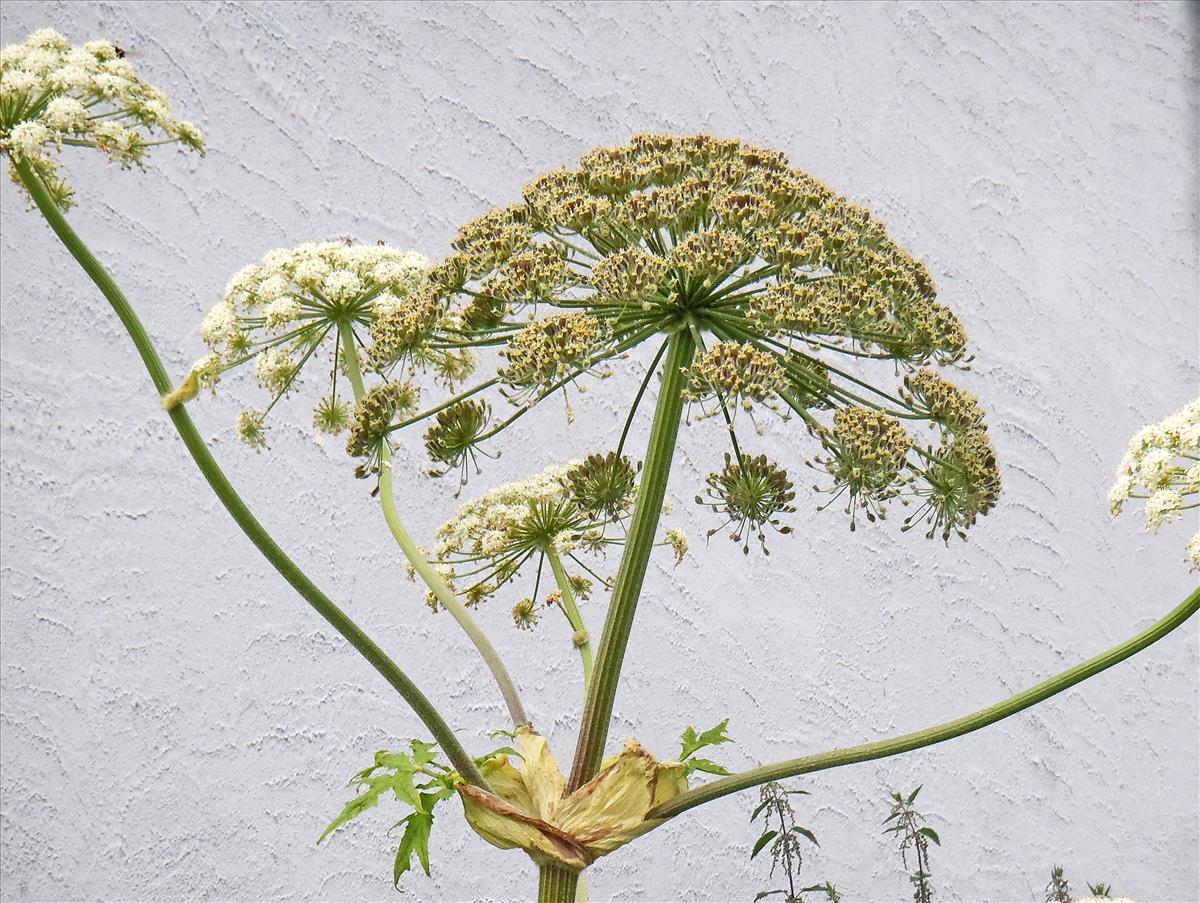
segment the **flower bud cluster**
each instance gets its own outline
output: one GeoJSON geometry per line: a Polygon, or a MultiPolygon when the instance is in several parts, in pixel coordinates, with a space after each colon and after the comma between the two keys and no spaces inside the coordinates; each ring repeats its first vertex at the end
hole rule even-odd
{"type": "Polygon", "coordinates": [[[356,469],[356,476],[363,478],[378,472],[380,454],[388,438],[388,429],[396,418],[408,416],[415,412],[419,398],[419,390],[410,381],[391,381],[378,384],[367,390],[354,409],[354,417],[347,440],[346,449],[349,456],[368,459],[356,469]]]}
{"type": "Polygon", "coordinates": [[[424,441],[428,454],[433,461],[444,466],[444,470],[434,470],[431,475],[441,475],[452,470],[460,471],[460,485],[465,484],[468,464],[477,465],[478,445],[488,427],[491,417],[491,406],[484,399],[466,399],[439,411],[425,432],[424,441]]]}
{"type": "MultiPolygon", "coordinates": [[[[593,567],[585,565],[581,556],[602,553],[609,546],[624,543],[624,524],[637,492],[636,469],[628,459],[611,452],[549,467],[531,477],[503,484],[462,505],[455,517],[438,527],[434,561],[460,585],[463,595],[475,602],[494,595],[529,564],[540,576],[546,554],[556,555],[567,568],[593,572],[593,567]]],[[[522,598],[513,609],[514,622],[520,629],[529,629],[538,623],[539,586],[535,584],[532,593],[522,598]]],[[[580,600],[591,594],[592,582],[578,572],[568,576],[572,591],[580,600]]],[[[663,540],[681,558],[688,542],[681,530],[663,540]]],[[[560,597],[556,590],[545,597],[546,605],[558,604],[560,597]]]]}
{"type": "Polygon", "coordinates": [[[77,47],[53,29],[40,29],[21,44],[6,45],[0,52],[0,149],[17,161],[27,161],[50,190],[60,207],[69,207],[73,192],[59,174],[58,165],[50,150],[69,145],[95,148],[123,167],[139,164],[152,146],[175,142],[203,154],[205,141],[198,127],[173,115],[167,94],[141,79],[121,49],[107,41],[93,41],[77,47]]]}
{"type": "Polygon", "coordinates": [[[726,518],[723,524],[708,531],[708,537],[731,525],[731,541],[743,543],[743,553],[748,554],[751,533],[755,534],[764,553],[768,554],[765,541],[765,529],[768,525],[783,535],[791,533],[792,527],[780,523],[779,515],[795,512],[791,503],[795,495],[785,469],[767,459],[764,455],[743,457],[735,462],[727,453],[723,470],[708,477],[704,496],[697,495],[695,501],[726,518]]]}
{"type": "Polygon", "coordinates": [[[925,368],[905,377],[903,397],[917,410],[927,412],[932,421],[952,430],[974,430],[982,427],[985,414],[973,395],[964,391],[936,372],[925,368]]]}

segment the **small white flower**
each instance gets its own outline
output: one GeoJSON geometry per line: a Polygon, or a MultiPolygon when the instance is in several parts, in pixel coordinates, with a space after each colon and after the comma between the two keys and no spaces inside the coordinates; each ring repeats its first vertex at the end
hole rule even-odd
{"type": "Polygon", "coordinates": [[[87,111],[83,104],[75,97],[56,97],[48,103],[43,114],[44,121],[50,128],[60,132],[81,130],[87,123],[87,111]]]}
{"type": "Polygon", "coordinates": [[[301,305],[292,297],[282,297],[273,301],[264,308],[265,323],[268,328],[280,328],[298,319],[302,313],[301,305]]]}
{"type": "Polygon", "coordinates": [[[1154,492],[1147,498],[1145,510],[1148,526],[1151,531],[1156,531],[1162,525],[1183,515],[1181,509],[1183,502],[1182,497],[1179,492],[1169,489],[1162,489],[1154,492]]]}
{"type": "Polygon", "coordinates": [[[300,260],[295,266],[293,275],[296,282],[302,286],[310,289],[319,286],[330,272],[329,264],[317,257],[300,260]]]}
{"type": "Polygon", "coordinates": [[[202,337],[208,345],[214,346],[226,343],[239,333],[238,322],[236,312],[232,304],[222,301],[212,307],[206,315],[202,323],[201,330],[202,337]]]}
{"type": "Polygon", "coordinates": [[[323,291],[326,296],[335,301],[344,301],[353,298],[362,291],[362,281],[354,272],[344,269],[338,269],[329,273],[323,281],[323,291]]]}
{"type": "Polygon", "coordinates": [[[277,347],[268,349],[257,356],[255,367],[256,376],[263,387],[277,393],[282,391],[292,379],[294,368],[294,363],[287,351],[282,348],[277,347]]]}
{"type": "Polygon", "coordinates": [[[7,144],[18,158],[23,158],[33,160],[45,160],[45,145],[52,140],[52,134],[49,128],[41,122],[31,121],[22,123],[12,129],[7,144]]]}

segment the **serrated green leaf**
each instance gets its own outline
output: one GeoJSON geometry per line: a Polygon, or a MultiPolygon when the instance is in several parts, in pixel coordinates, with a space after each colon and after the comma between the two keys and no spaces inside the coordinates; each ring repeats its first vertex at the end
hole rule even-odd
{"type": "Polygon", "coordinates": [[[929,838],[940,847],[940,840],[935,830],[927,826],[924,826],[918,829],[918,833],[922,834],[929,838]]]}
{"type": "Polygon", "coordinates": [[[793,826],[792,831],[801,835],[810,840],[813,844],[818,846],[820,845],[815,836],[809,829],[799,826],[793,826]]]}
{"type": "Polygon", "coordinates": [[[391,788],[397,800],[408,804],[415,810],[419,812],[423,811],[420,799],[420,795],[415,787],[413,773],[406,771],[397,771],[391,777],[391,788]]]}
{"type": "Polygon", "coordinates": [[[411,739],[410,744],[412,751],[412,761],[417,768],[423,767],[434,761],[436,757],[437,744],[424,742],[418,739],[411,739]]]}
{"type": "Polygon", "coordinates": [[[787,892],[782,889],[777,889],[775,890],[759,892],[754,899],[755,903],[760,900],[778,894],[786,894],[787,892]]]}
{"type": "Polygon", "coordinates": [[[919,785],[908,797],[906,801],[907,804],[910,805],[914,802],[923,786],[924,785],[919,785]]]}
{"type": "Polygon", "coordinates": [[[758,854],[779,832],[775,830],[771,830],[764,833],[756,842],[752,850],[751,859],[755,858],[758,854]]]}
{"type": "Polygon", "coordinates": [[[428,845],[433,819],[433,815],[418,812],[414,812],[401,821],[405,824],[405,830],[399,845],[395,859],[393,872],[394,884],[398,887],[399,880],[412,866],[412,856],[415,854],[426,875],[430,875],[428,845]]]}
{"type": "Polygon", "coordinates": [[[681,751],[679,759],[684,760],[700,749],[708,746],[717,745],[734,741],[726,733],[729,719],[725,719],[714,727],[699,734],[690,725],[686,728],[681,736],[681,751]]]}
{"type": "Polygon", "coordinates": [[[717,775],[721,775],[726,776],[732,774],[727,768],[710,760],[701,758],[694,758],[687,761],[688,766],[687,770],[689,774],[696,771],[717,775]]]}
{"type": "Polygon", "coordinates": [[[364,782],[368,788],[347,803],[339,814],[324,830],[318,839],[317,843],[321,842],[337,828],[371,808],[377,804],[381,793],[390,788],[392,780],[391,776],[375,776],[364,782]]]}

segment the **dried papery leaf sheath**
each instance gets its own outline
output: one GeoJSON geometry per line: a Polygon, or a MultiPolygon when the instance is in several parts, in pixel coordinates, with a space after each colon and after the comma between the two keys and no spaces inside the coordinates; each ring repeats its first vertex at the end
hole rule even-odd
{"type": "Polygon", "coordinates": [[[555,865],[578,871],[657,825],[645,817],[654,806],[667,802],[686,789],[685,762],[657,760],[635,741],[630,739],[621,753],[606,760],[598,774],[581,788],[568,793],[566,782],[545,739],[530,728],[516,731],[522,762],[518,769],[504,757],[485,764],[484,771],[494,792],[463,784],[459,788],[467,820],[480,836],[497,847],[523,849],[540,865],[555,865]]]}

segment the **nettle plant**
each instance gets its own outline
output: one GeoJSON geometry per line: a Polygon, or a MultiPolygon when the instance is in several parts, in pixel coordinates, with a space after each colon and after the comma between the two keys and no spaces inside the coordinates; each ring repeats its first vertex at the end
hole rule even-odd
{"type": "Polygon", "coordinates": [[[599,858],[695,806],[782,778],[904,752],[967,733],[1022,710],[1134,654],[1182,624],[1200,605],[1200,590],[1140,635],[1018,695],[960,719],[890,739],[774,763],[735,774],[697,752],[729,740],[725,721],[701,733],[687,726],[678,753],[658,758],[633,739],[610,755],[608,731],[623,660],[651,555],[684,556],[688,539],[662,517],[680,427],[689,423],[727,445],[694,497],[746,555],[765,550],[769,532],[787,534],[797,517],[792,471],[802,462],[853,529],[901,508],[902,524],[943,540],[961,537],[997,504],[1001,479],[980,404],[940,372],[968,363],[966,330],[938,299],[927,267],[896,244],[871,213],[791,165],[780,151],[705,135],[640,134],[531,180],[519,199],[463,225],[441,263],[379,244],[321,240],[270,252],[238,273],[200,327],[209,351],[175,386],[132,306],[63,216],[73,196],[55,161],[66,146],[96,147],[123,165],[141,164],[149,147],[173,141],[203,153],[199,130],[173,117],[164,94],[140,80],[118,47],[102,41],[75,48],[50,29],[3,50],[0,78],[0,144],[13,177],[110,303],[141,355],[168,415],[208,483],[269,562],[387,680],[424,723],[431,737],[376,756],[351,782],[357,792],[325,833],[388,798],[408,807],[392,875],[397,882],[415,860],[427,871],[435,806],[456,795],[473,830],[494,846],[524,850],[540,868],[539,899],[566,902],[581,893],[580,874],[599,858]],[[498,749],[472,756],[412,679],[282,551],[237,495],[186,412],[188,402],[246,368],[266,392],[262,405],[236,415],[235,432],[254,449],[267,450],[279,398],[312,390],[313,430],[346,436],[346,449],[432,609],[449,611],[486,662],[511,718],[498,749]],[[433,475],[449,476],[456,496],[505,443],[504,429],[551,401],[548,417],[575,419],[572,403],[591,381],[648,359],[609,445],[471,499],[423,545],[408,532],[398,500],[393,455],[400,444],[423,442],[433,475]],[[557,609],[560,637],[579,651],[584,699],[578,742],[565,770],[527,716],[516,684],[471,611],[497,597],[511,605],[515,627],[529,629],[557,609]],[[760,418],[779,417],[806,437],[808,461],[778,463],[752,448],[760,418]],[[605,613],[598,636],[585,624],[579,602],[588,595],[605,613]],[[638,429],[642,411],[650,416],[648,435],[638,429]]]}

